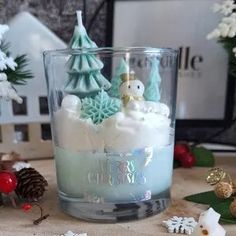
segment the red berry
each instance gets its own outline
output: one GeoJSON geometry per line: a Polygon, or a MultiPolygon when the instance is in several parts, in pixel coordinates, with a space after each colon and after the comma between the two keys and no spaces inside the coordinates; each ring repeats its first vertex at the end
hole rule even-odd
{"type": "Polygon", "coordinates": [[[7,171],[0,171],[0,192],[7,194],[8,194],[13,191],[14,191],[17,185],[17,179],[14,173],[7,171]]]}
{"type": "Polygon", "coordinates": [[[186,168],[190,168],[194,166],[195,164],[195,158],[193,154],[191,153],[187,153],[183,154],[180,160],[181,164],[182,167],[186,168]]]}
{"type": "Polygon", "coordinates": [[[26,212],[30,210],[32,207],[32,205],[28,203],[26,203],[22,205],[22,209],[26,212]]]}
{"type": "Polygon", "coordinates": [[[189,148],[187,144],[179,143],[180,144],[176,144],[174,148],[174,159],[179,160],[181,159],[183,155],[189,152],[189,148]]]}

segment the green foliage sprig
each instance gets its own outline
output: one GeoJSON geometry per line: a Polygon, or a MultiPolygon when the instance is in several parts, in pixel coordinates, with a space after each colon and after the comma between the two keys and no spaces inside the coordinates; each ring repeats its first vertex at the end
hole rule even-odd
{"type": "MultiPolygon", "coordinates": [[[[7,75],[8,81],[15,85],[24,85],[26,84],[28,80],[33,78],[33,75],[31,71],[26,68],[28,66],[29,60],[26,54],[22,54],[15,57],[14,60],[17,64],[17,66],[14,71],[9,67],[1,72],[5,73],[7,75]]],[[[10,55],[10,50],[9,52],[10,44],[10,43],[4,41],[1,43],[0,50],[1,50],[7,54],[5,55],[10,55]]]]}
{"type": "Polygon", "coordinates": [[[228,63],[229,68],[229,72],[232,77],[236,78],[236,58],[234,53],[233,50],[235,48],[236,42],[236,37],[232,38],[223,38],[217,41],[222,44],[228,55],[229,62],[228,63]]]}
{"type": "Polygon", "coordinates": [[[26,84],[28,80],[33,78],[33,75],[30,70],[26,69],[27,66],[29,61],[27,57],[28,56],[24,54],[19,56],[18,56],[14,59],[17,64],[17,66],[15,70],[12,70],[12,69],[8,67],[7,69],[3,71],[7,75],[8,81],[15,85],[24,85],[26,84]]]}

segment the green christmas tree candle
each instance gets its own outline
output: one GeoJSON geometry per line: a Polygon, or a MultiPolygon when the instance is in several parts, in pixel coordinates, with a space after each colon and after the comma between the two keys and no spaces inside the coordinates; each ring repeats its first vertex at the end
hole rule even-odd
{"type": "MultiPolygon", "coordinates": [[[[74,94],[81,98],[90,97],[94,97],[98,92],[102,90],[106,90],[110,88],[110,84],[108,80],[101,74],[101,69],[103,68],[103,64],[101,60],[91,53],[92,54],[84,54],[82,53],[77,55],[75,54],[70,57],[67,64],[68,68],[68,79],[66,83],[64,91],[69,94],[74,94]]],[[[72,49],[81,49],[82,51],[86,48],[97,48],[97,46],[89,37],[84,26],[83,25],[82,20],[81,11],[77,11],[77,17],[78,25],[75,27],[73,36],[68,46],[72,49]]]]}

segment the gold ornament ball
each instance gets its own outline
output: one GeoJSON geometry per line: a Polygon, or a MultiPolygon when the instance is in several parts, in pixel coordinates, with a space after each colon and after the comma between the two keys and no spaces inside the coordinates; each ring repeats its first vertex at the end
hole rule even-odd
{"type": "Polygon", "coordinates": [[[231,203],[230,207],[230,211],[233,216],[236,217],[236,199],[231,203]]]}
{"type": "Polygon", "coordinates": [[[230,197],[232,195],[233,191],[232,185],[226,182],[222,182],[218,183],[215,187],[215,190],[214,190],[217,197],[222,199],[226,199],[230,197]]]}

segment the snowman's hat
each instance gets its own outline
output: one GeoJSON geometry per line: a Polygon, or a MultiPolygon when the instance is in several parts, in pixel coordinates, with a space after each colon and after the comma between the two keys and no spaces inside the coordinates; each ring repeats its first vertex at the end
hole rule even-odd
{"type": "Polygon", "coordinates": [[[125,73],[121,74],[121,77],[122,83],[132,80],[136,80],[135,74],[133,71],[129,73],[125,73]]]}

